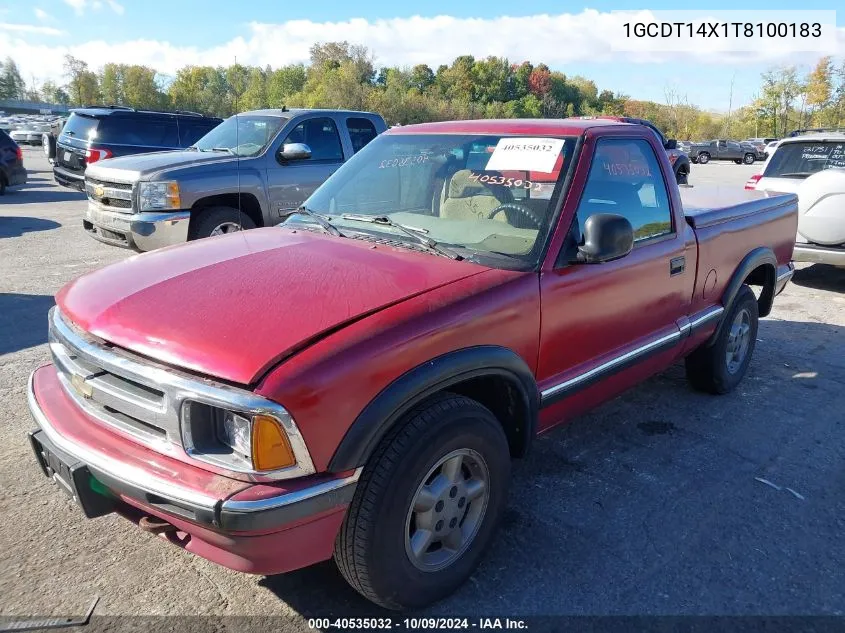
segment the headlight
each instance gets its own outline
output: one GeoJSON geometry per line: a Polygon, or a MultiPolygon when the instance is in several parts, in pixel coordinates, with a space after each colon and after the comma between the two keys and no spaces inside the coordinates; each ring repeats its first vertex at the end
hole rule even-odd
{"type": "Polygon", "coordinates": [[[177,210],[181,208],[180,190],[178,182],[174,181],[163,181],[159,182],[139,182],[139,205],[140,211],[148,211],[177,210]]]}
{"type": "Polygon", "coordinates": [[[280,420],[278,416],[263,413],[253,414],[230,410],[194,401],[188,401],[183,404],[182,419],[182,432],[185,449],[194,458],[237,471],[267,472],[294,466],[297,460],[283,426],[291,420],[280,420]]]}

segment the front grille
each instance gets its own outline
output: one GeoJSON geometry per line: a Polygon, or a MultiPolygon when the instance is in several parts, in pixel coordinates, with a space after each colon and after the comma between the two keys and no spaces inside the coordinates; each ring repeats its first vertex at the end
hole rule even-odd
{"type": "Polygon", "coordinates": [[[128,434],[145,444],[167,449],[169,444],[180,444],[178,416],[165,392],[152,381],[142,379],[130,371],[120,371],[120,357],[105,345],[97,347],[75,332],[54,310],[50,320],[50,351],[62,385],[78,406],[100,422],[128,434]],[[86,349],[97,349],[98,355],[86,353],[86,349]]]}
{"type": "Polygon", "coordinates": [[[130,212],[132,207],[133,187],[131,183],[112,182],[91,178],[86,178],[85,183],[85,187],[86,193],[90,199],[96,202],[105,209],[121,212],[130,212]]]}
{"type": "Polygon", "coordinates": [[[49,346],[60,382],[68,395],[80,408],[101,424],[126,435],[156,451],[168,453],[182,460],[203,462],[203,466],[229,476],[255,481],[266,481],[298,477],[314,474],[314,466],[299,429],[281,405],[245,389],[224,384],[158,363],[85,334],[65,320],[57,308],[52,308],[49,318],[49,346]],[[221,409],[234,410],[246,415],[263,413],[273,415],[283,423],[296,459],[296,464],[270,473],[258,473],[217,463],[212,455],[200,454],[195,447],[184,445],[181,433],[181,413],[184,405],[198,403],[221,409]]]}

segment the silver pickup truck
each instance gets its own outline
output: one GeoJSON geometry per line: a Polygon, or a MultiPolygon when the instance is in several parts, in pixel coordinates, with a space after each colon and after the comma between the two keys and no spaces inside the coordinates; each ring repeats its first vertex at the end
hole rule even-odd
{"type": "Polygon", "coordinates": [[[107,243],[145,251],[187,241],[282,222],[288,210],[295,209],[342,164],[384,130],[386,125],[382,117],[373,113],[331,110],[272,109],[247,112],[229,118],[186,150],[148,153],[100,161],[89,166],[85,174],[85,187],[89,205],[82,225],[94,238],[107,243]]]}

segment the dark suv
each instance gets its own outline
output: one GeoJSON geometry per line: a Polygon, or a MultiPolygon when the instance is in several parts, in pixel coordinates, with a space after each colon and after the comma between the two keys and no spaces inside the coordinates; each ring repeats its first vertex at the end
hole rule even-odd
{"type": "Polygon", "coordinates": [[[6,187],[25,184],[27,179],[27,173],[23,163],[23,154],[21,149],[15,141],[4,131],[0,129],[0,195],[5,193],[6,187]]]}
{"type": "Polygon", "coordinates": [[[53,171],[56,182],[61,185],[84,191],[84,174],[86,166],[99,160],[126,155],[187,148],[220,123],[222,119],[189,112],[167,112],[145,111],[115,106],[97,106],[73,109],[56,142],[56,146],[53,171]]]}

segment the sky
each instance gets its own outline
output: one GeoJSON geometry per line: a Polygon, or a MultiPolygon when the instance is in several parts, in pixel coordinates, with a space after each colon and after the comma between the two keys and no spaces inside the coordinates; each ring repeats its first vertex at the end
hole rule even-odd
{"type": "MultiPolygon", "coordinates": [[[[800,52],[781,46],[761,46],[740,54],[705,45],[692,52],[660,51],[642,54],[616,50],[620,20],[611,15],[612,10],[676,10],[678,1],[652,0],[642,4],[596,1],[588,5],[534,0],[462,0],[431,0],[421,3],[373,0],[354,3],[333,1],[209,0],[0,0],[0,57],[13,56],[27,81],[63,80],[62,59],[67,52],[86,61],[95,70],[107,62],[140,63],[170,75],[185,64],[227,65],[235,62],[276,66],[307,60],[309,47],[316,41],[346,40],[368,46],[378,65],[403,66],[426,63],[435,68],[461,54],[505,56],[513,62],[542,62],[569,75],[582,75],[596,82],[599,88],[664,103],[668,90],[707,110],[722,111],[751,101],[759,89],[761,73],[773,66],[792,64],[808,70],[824,53],[800,52]]],[[[836,16],[837,29],[828,52],[845,58],[845,12],[836,16]]],[[[797,4],[780,0],[748,1],[740,7],[745,10],[793,9],[797,4]]],[[[802,10],[834,10],[836,3],[804,0],[802,10]]],[[[736,2],[707,0],[708,11],[737,9],[736,2]]]]}

